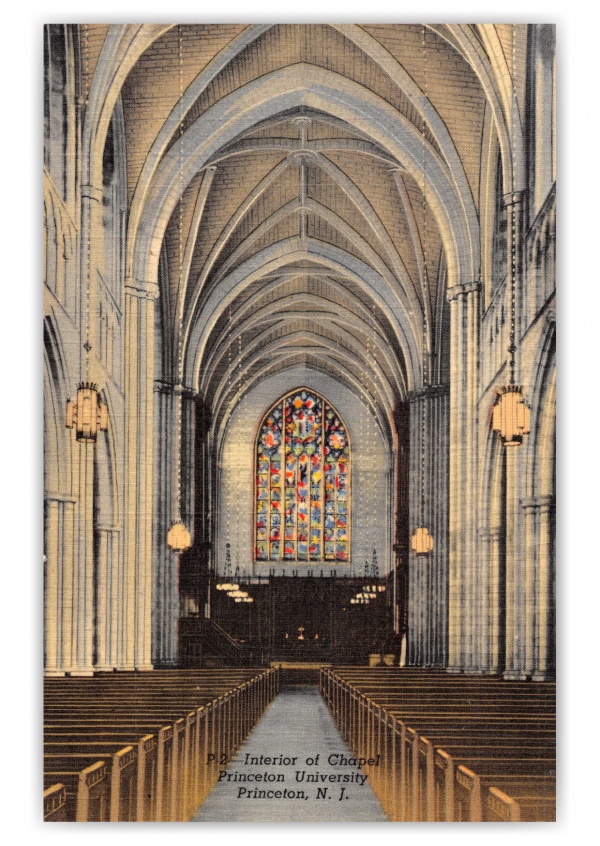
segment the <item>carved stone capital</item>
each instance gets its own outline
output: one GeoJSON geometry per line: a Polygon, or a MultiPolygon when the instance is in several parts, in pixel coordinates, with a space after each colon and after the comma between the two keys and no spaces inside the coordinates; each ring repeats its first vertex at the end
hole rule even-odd
{"type": "Polygon", "coordinates": [[[524,203],[525,199],[525,191],[521,190],[522,191],[517,191],[508,193],[503,196],[504,204],[507,208],[514,205],[519,205],[524,203]]]}
{"type": "Polygon", "coordinates": [[[407,400],[412,403],[421,399],[449,395],[449,385],[441,384],[437,385],[427,385],[417,390],[409,392],[407,396],[407,400]]]}
{"type": "Polygon", "coordinates": [[[45,492],[44,496],[46,503],[54,502],[61,503],[59,502],[66,503],[74,504],[77,502],[77,498],[71,495],[58,492],[45,492]]]}
{"type": "Polygon", "coordinates": [[[531,497],[520,502],[524,510],[538,510],[536,511],[548,510],[552,505],[554,501],[554,495],[543,495],[535,497],[531,497]]]}
{"type": "Polygon", "coordinates": [[[537,506],[540,511],[547,511],[553,506],[554,502],[554,495],[543,495],[536,498],[537,506]]]}
{"type": "Polygon", "coordinates": [[[134,297],[142,299],[157,299],[159,295],[159,288],[157,283],[153,282],[143,282],[129,278],[125,280],[125,294],[134,297]]]}
{"type": "Polygon", "coordinates": [[[177,395],[186,398],[196,400],[201,396],[197,391],[178,382],[166,380],[154,380],[154,389],[156,392],[170,395],[177,395]]]}
{"type": "Polygon", "coordinates": [[[90,184],[86,184],[81,186],[81,195],[82,199],[89,200],[93,200],[100,203],[102,202],[103,194],[103,188],[98,188],[90,184]]]}
{"type": "Polygon", "coordinates": [[[447,290],[446,295],[449,302],[451,302],[461,296],[473,293],[477,293],[481,291],[481,283],[477,281],[467,283],[463,283],[452,287],[447,290]]]}

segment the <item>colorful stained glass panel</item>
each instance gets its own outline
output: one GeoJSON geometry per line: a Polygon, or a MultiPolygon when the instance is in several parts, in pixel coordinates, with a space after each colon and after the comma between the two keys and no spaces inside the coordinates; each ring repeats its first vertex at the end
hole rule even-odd
{"type": "Polygon", "coordinates": [[[325,400],[306,388],[301,388],[282,398],[264,417],[257,439],[256,504],[256,560],[317,561],[349,561],[349,546],[348,498],[349,492],[349,449],[347,432],[338,414],[325,400]]]}

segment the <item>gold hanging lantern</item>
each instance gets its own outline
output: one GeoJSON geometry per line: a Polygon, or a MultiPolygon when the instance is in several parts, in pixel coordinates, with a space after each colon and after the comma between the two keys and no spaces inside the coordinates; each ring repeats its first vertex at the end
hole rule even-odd
{"type": "Polygon", "coordinates": [[[175,552],[181,553],[189,548],[191,544],[191,538],[189,533],[182,522],[175,522],[170,528],[167,535],[167,545],[175,552]]]}
{"type": "Polygon", "coordinates": [[[66,407],[66,428],[76,428],[76,441],[81,442],[96,442],[98,430],[107,431],[108,427],[108,406],[102,403],[99,397],[96,385],[93,383],[83,382],[78,385],[76,400],[68,399],[66,407]]]}
{"type": "Polygon", "coordinates": [[[530,411],[525,403],[520,386],[513,385],[500,388],[493,408],[492,419],[492,428],[499,433],[504,446],[514,446],[522,444],[523,435],[530,433],[530,411]]]}
{"type": "Polygon", "coordinates": [[[415,531],[412,537],[412,548],[418,556],[421,555],[427,555],[433,550],[433,539],[429,533],[428,529],[423,527],[418,527],[415,531]]]}

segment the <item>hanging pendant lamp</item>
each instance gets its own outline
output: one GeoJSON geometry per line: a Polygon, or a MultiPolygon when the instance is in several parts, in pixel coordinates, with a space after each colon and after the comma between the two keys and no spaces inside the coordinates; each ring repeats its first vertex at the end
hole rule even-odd
{"type": "Polygon", "coordinates": [[[506,446],[519,446],[522,442],[523,436],[530,433],[530,411],[525,403],[521,388],[517,385],[509,385],[498,389],[498,395],[493,407],[492,420],[492,429],[499,433],[502,443],[506,446]]]}
{"type": "MultiPolygon", "coordinates": [[[[521,387],[516,382],[515,373],[517,365],[515,355],[517,351],[516,312],[516,295],[518,267],[516,246],[517,234],[514,206],[511,202],[511,262],[509,283],[510,305],[510,332],[508,352],[509,356],[508,367],[510,380],[508,385],[497,388],[497,393],[492,410],[492,429],[499,433],[503,446],[517,446],[522,444],[523,436],[530,433],[530,411],[525,402],[521,387]]],[[[513,193],[512,197],[517,196],[513,193]]]]}
{"type": "Polygon", "coordinates": [[[418,527],[415,531],[412,537],[412,541],[411,545],[417,556],[421,556],[428,555],[433,549],[433,539],[426,527],[418,527]]]}
{"type": "Polygon", "coordinates": [[[100,400],[96,385],[90,382],[83,382],[78,385],[76,400],[67,399],[66,412],[66,428],[76,428],[76,441],[81,442],[96,442],[98,430],[107,431],[108,427],[108,407],[100,400]]]}
{"type": "Polygon", "coordinates": [[[180,553],[188,549],[191,544],[191,539],[190,534],[182,522],[175,522],[170,528],[167,535],[167,545],[175,552],[180,553]]]}

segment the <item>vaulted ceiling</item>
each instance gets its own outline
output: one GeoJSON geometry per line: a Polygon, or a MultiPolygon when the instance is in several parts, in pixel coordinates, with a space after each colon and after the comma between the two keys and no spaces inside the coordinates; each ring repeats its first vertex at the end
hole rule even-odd
{"type": "MultiPolygon", "coordinates": [[[[202,392],[222,420],[254,381],[300,363],[331,374],[364,397],[380,420],[389,419],[396,404],[424,381],[436,382],[445,365],[446,285],[476,279],[480,271],[479,217],[482,149],[487,124],[500,147],[511,129],[508,104],[522,100],[524,92],[505,84],[525,54],[525,26],[317,25],[226,25],[83,27],[81,51],[89,102],[104,84],[106,104],[121,98],[124,118],[128,214],[128,274],[145,282],[159,278],[165,376],[202,392]]],[[[98,113],[99,138],[108,115],[98,113]]]]}

